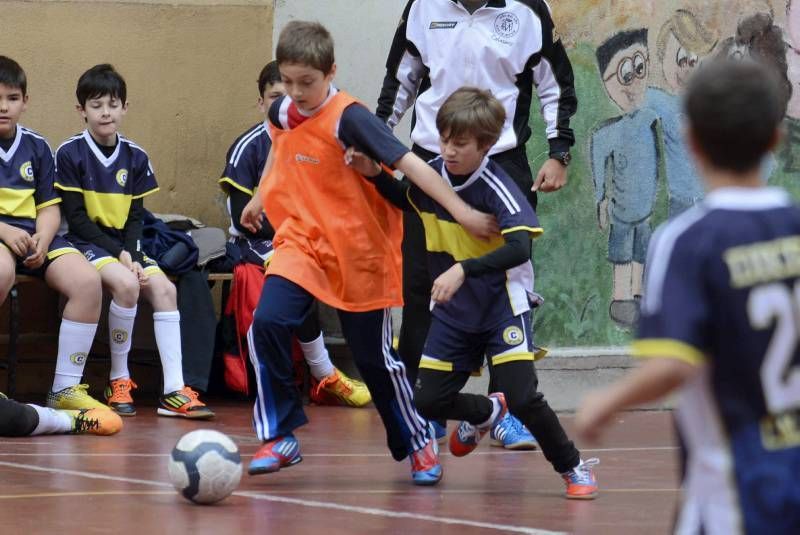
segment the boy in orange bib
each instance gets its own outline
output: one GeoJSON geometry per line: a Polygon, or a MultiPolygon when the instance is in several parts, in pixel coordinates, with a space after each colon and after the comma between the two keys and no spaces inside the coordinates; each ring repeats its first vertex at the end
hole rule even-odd
{"type": "Polygon", "coordinates": [[[242,224],[255,232],[259,227],[261,211],[265,209],[275,230],[274,254],[267,269],[267,277],[249,335],[250,356],[257,374],[257,397],[254,409],[254,422],[257,434],[264,444],[251,461],[249,474],[269,473],[297,463],[302,459],[292,430],[307,422],[297,390],[293,384],[290,354],[292,332],[305,320],[315,298],[337,309],[345,337],[386,429],[389,449],[397,461],[410,455],[414,484],[431,485],[439,481],[442,471],[426,420],[417,414],[403,364],[392,349],[390,307],[402,305],[401,258],[402,221],[400,212],[385,201],[370,182],[345,164],[345,148],[352,146],[374,159],[394,166],[449,211],[456,220],[478,236],[487,238],[497,230],[494,219],[469,207],[439,179],[437,174],[396,139],[385,125],[352,97],[331,85],[335,72],[333,41],[327,30],[319,24],[293,20],[280,34],[276,55],[287,95],[275,101],[268,112],[273,143],[258,193],[242,213],[242,224]]]}

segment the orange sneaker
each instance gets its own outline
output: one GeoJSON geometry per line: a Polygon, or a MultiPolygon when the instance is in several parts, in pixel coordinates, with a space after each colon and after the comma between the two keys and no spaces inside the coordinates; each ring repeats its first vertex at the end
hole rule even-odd
{"type": "Polygon", "coordinates": [[[69,413],[73,423],[72,434],[91,434],[103,436],[113,435],[121,430],[122,426],[122,421],[119,415],[112,411],[105,408],[101,409],[84,409],[77,411],[71,410],[63,411],[69,413]]]}
{"type": "Polygon", "coordinates": [[[599,459],[592,458],[585,461],[581,461],[576,467],[569,471],[561,474],[567,486],[565,496],[569,499],[580,499],[587,500],[596,499],[598,492],[598,487],[596,479],[593,473],[592,467],[600,463],[599,459]]]}
{"type": "Polygon", "coordinates": [[[132,416],[136,415],[136,411],[131,394],[131,391],[139,387],[129,378],[118,378],[110,381],[104,392],[104,396],[108,404],[115,412],[121,416],[132,416]]]}
{"type": "Polygon", "coordinates": [[[209,409],[203,402],[199,400],[199,394],[189,386],[185,386],[180,390],[172,392],[159,397],[160,406],[157,410],[157,414],[162,416],[181,417],[192,419],[209,419],[215,416],[214,412],[209,409]]]}

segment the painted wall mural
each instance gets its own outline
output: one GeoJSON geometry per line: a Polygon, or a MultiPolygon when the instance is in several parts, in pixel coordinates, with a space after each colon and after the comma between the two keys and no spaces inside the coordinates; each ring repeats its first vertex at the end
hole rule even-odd
{"type": "MultiPolygon", "coordinates": [[[[580,106],[573,123],[578,138],[568,188],[557,194],[540,196],[540,215],[546,230],[545,238],[536,245],[537,286],[548,301],[536,317],[536,335],[539,343],[556,346],[625,344],[636,322],[649,241],[657,225],[682,213],[704,197],[703,186],[684,139],[681,95],[694,70],[710,57],[751,58],[770,66],[785,82],[786,109],[786,141],[763,163],[764,180],[786,188],[800,200],[800,0],[689,2],[638,0],[552,0],[557,22],[573,63],[580,106]]],[[[535,136],[528,151],[535,169],[546,156],[547,146],[535,136]]],[[[542,125],[534,117],[534,132],[542,132],[542,125]]]]}

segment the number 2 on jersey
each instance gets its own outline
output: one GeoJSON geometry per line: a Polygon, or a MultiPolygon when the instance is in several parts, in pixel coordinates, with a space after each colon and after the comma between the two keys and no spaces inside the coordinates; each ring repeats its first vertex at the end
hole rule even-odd
{"type": "Polygon", "coordinates": [[[748,301],[748,315],[752,326],[757,329],[766,329],[774,326],[774,331],[766,351],[760,373],[763,391],[769,413],[776,414],[800,407],[800,365],[791,365],[800,341],[800,283],[795,284],[793,291],[780,282],[756,287],[751,291],[748,301]]]}

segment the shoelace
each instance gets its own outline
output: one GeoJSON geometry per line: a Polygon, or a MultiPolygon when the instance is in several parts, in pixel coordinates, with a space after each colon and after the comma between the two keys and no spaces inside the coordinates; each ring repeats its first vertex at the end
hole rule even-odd
{"type": "Polygon", "coordinates": [[[96,429],[99,429],[100,423],[98,419],[95,419],[86,417],[86,410],[81,410],[75,418],[75,433],[80,433],[85,432],[96,429]]]}
{"type": "Polygon", "coordinates": [[[190,399],[189,406],[204,406],[205,404],[199,400],[199,394],[190,387],[186,386],[178,392],[190,399]]]}
{"type": "Polygon", "coordinates": [[[523,424],[519,419],[515,418],[509,418],[510,422],[510,426],[514,432],[520,435],[523,434],[527,434],[523,424]]]}
{"type": "Polygon", "coordinates": [[[113,391],[112,395],[109,401],[115,399],[119,396],[127,397],[132,390],[138,388],[138,385],[129,379],[126,381],[116,381],[112,383],[112,387],[113,391]]]}
{"type": "Polygon", "coordinates": [[[342,395],[348,396],[352,394],[353,389],[343,377],[340,374],[336,373],[335,374],[324,378],[318,383],[317,388],[316,395],[319,395],[320,390],[330,385],[336,384],[338,382],[341,386],[343,391],[342,395]]]}
{"type": "Polygon", "coordinates": [[[573,469],[569,474],[572,478],[573,482],[580,484],[593,484],[593,478],[591,472],[591,468],[601,463],[598,458],[591,458],[584,461],[573,469]]]}

